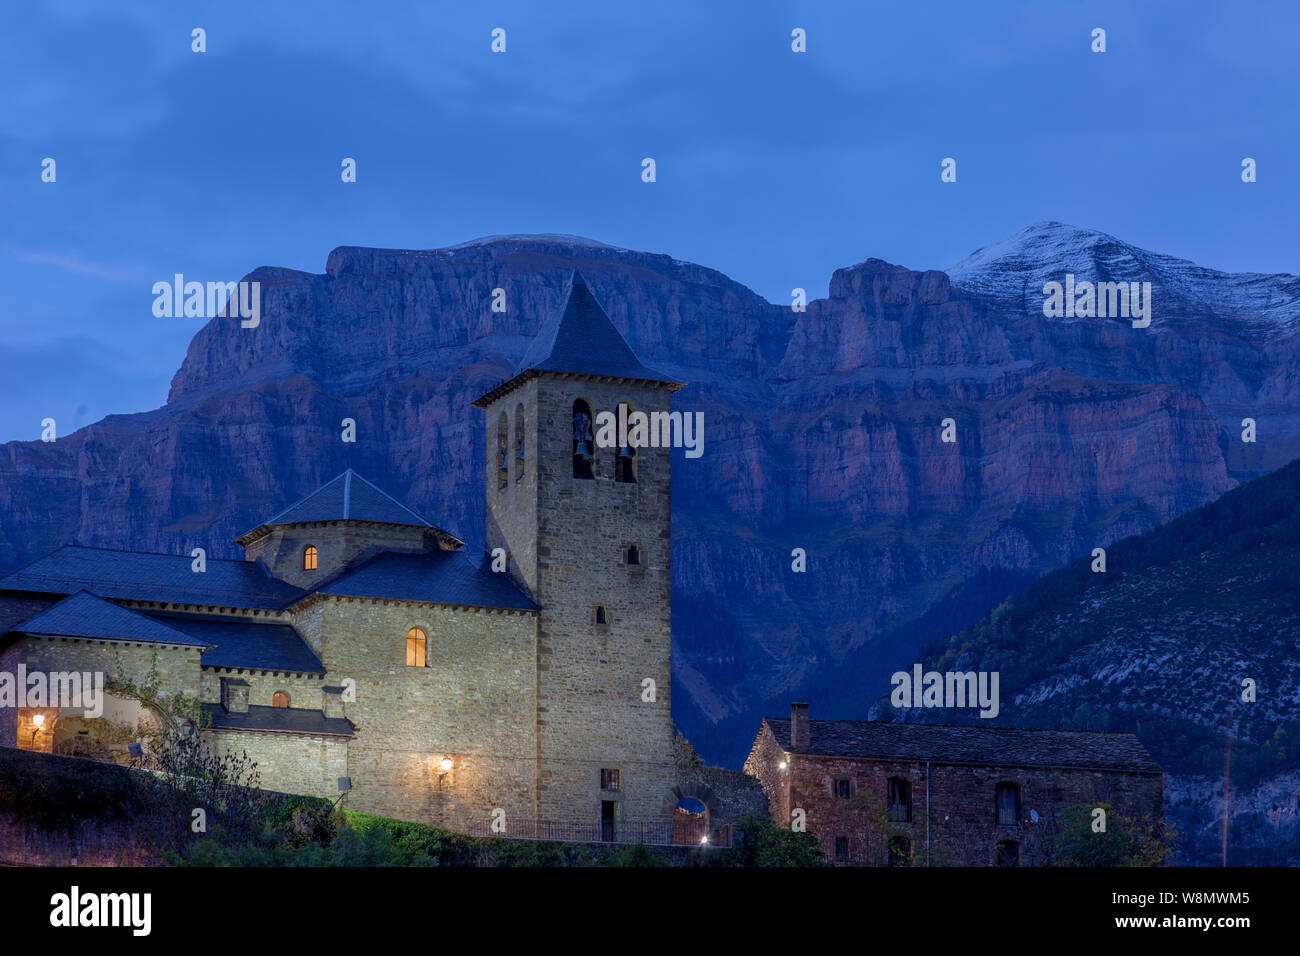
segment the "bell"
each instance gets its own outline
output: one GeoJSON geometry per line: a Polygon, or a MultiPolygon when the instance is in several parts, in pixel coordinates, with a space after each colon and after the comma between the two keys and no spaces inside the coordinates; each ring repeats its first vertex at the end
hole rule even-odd
{"type": "Polygon", "coordinates": [[[585,460],[589,460],[592,456],[588,447],[588,443],[584,441],[578,441],[575,453],[575,457],[579,457],[585,460]]]}
{"type": "Polygon", "coordinates": [[[633,450],[629,445],[624,445],[619,447],[618,457],[630,459],[634,454],[633,450]]]}

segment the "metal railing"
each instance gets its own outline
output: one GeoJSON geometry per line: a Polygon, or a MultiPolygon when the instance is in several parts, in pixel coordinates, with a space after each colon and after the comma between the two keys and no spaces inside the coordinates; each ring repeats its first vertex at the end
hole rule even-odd
{"type": "Polygon", "coordinates": [[[595,821],[591,823],[548,821],[537,821],[511,828],[506,832],[494,832],[489,822],[477,822],[466,827],[448,827],[461,830],[471,836],[586,843],[641,844],[653,846],[698,846],[731,847],[731,827],[727,826],[712,830],[704,823],[660,821],[619,820],[612,827],[609,822],[595,821]]]}

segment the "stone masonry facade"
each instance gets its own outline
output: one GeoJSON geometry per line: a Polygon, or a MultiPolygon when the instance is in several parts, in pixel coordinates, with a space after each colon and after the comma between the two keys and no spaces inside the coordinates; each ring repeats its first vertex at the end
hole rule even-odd
{"type": "MultiPolygon", "coordinates": [[[[803,824],[817,839],[826,858],[838,865],[874,865],[1041,866],[1048,862],[1049,843],[1061,828],[1063,808],[1106,804],[1127,818],[1157,825],[1163,815],[1163,777],[1158,770],[1076,768],[1003,764],[993,751],[985,764],[951,763],[793,752],[777,739],[765,721],[746,762],[745,771],[759,781],[767,795],[770,815],[776,824],[789,827],[802,812],[803,824]],[[905,782],[907,799],[891,809],[891,781],[905,782]],[[1010,796],[999,802],[999,786],[1010,796]]],[[[817,722],[812,722],[812,737],[816,738],[817,722]]]]}

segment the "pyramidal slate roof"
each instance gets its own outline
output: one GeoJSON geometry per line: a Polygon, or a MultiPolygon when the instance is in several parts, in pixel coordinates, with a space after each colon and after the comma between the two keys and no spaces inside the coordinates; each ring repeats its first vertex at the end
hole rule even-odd
{"type": "Polygon", "coordinates": [[[545,371],[610,377],[663,383],[679,387],[683,385],[642,364],[593,295],[582,277],[575,271],[563,306],[542,327],[521,361],[514,377],[476,401],[475,405],[485,404],[489,397],[527,373],[545,371]]]}
{"type": "Polygon", "coordinates": [[[274,525],[339,520],[350,520],[423,527],[456,544],[464,545],[459,539],[436,526],[349,468],[313,492],[236,539],[241,542],[259,528],[274,525]]]}
{"type": "Polygon", "coordinates": [[[791,748],[790,719],[763,718],[778,743],[785,751],[818,756],[973,765],[990,765],[1160,772],[1160,768],[1133,733],[1025,729],[1004,727],[959,726],[871,721],[809,720],[809,746],[795,751],[791,748]]]}
{"type": "Polygon", "coordinates": [[[27,634],[76,637],[206,647],[205,642],[149,617],[82,590],[15,626],[13,630],[27,634]]]}
{"type": "Polygon", "coordinates": [[[207,558],[205,572],[194,572],[191,557],[67,545],[0,579],[0,590],[69,595],[85,589],[103,598],[144,600],[172,603],[279,610],[303,595],[304,591],[272,577],[260,564],[251,561],[207,558]]]}

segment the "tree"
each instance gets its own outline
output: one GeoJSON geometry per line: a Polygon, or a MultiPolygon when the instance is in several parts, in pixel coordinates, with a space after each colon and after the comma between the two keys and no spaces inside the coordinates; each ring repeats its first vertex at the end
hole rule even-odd
{"type": "Polygon", "coordinates": [[[1047,842],[1048,865],[1089,867],[1156,866],[1165,865],[1172,856],[1176,837],[1176,829],[1162,820],[1153,823],[1121,814],[1108,804],[1067,806],[1060,811],[1061,827],[1047,842]],[[1105,811],[1105,831],[1094,831],[1094,810],[1099,808],[1105,811]]]}
{"type": "Polygon", "coordinates": [[[775,825],[766,815],[750,812],[739,822],[745,836],[740,858],[744,866],[771,867],[826,866],[825,857],[815,836],[809,832],[796,832],[775,825]]]}

